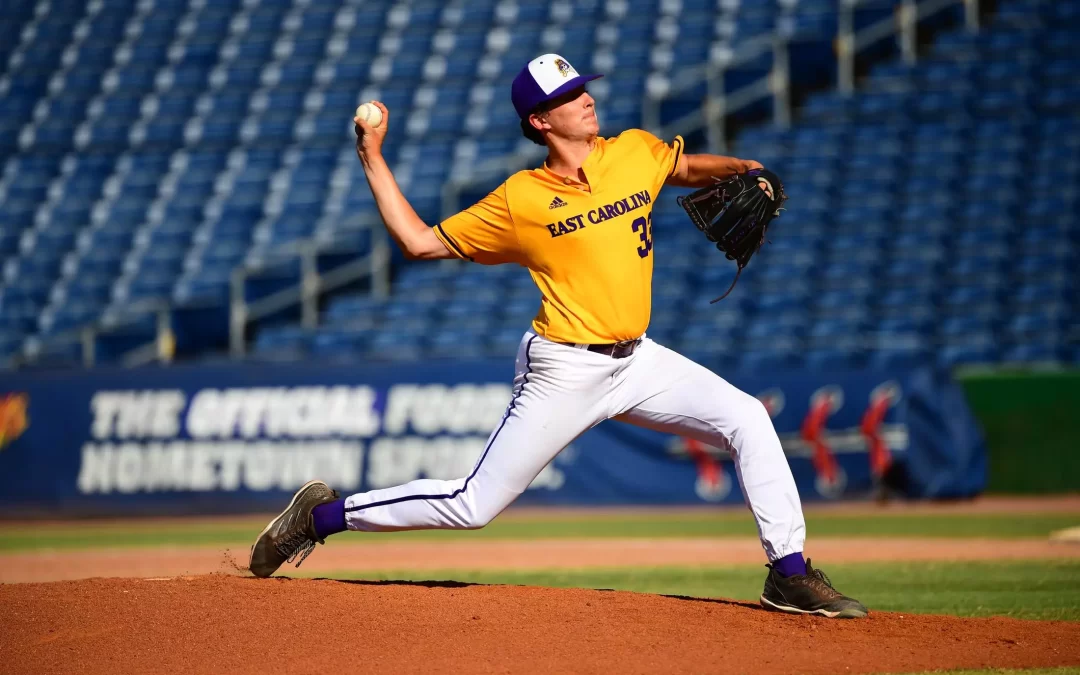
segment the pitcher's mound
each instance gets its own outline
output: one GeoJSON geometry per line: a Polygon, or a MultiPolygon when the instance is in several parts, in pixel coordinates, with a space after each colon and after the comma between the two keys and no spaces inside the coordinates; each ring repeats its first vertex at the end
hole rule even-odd
{"type": "Polygon", "coordinates": [[[450,582],[368,582],[247,578],[212,575],[155,579],[107,579],[0,586],[0,659],[6,672],[63,673],[310,673],[314,672],[459,673],[691,673],[708,672],[779,673],[898,672],[956,668],[1053,666],[1080,664],[1080,624],[872,613],[869,619],[845,621],[768,613],[751,603],[598,590],[472,585],[450,582]]]}

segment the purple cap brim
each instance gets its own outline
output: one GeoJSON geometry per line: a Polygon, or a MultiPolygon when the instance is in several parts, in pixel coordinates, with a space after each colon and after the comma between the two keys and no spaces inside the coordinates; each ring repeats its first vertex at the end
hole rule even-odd
{"type": "Polygon", "coordinates": [[[568,81],[543,98],[538,103],[549,101],[562,95],[578,87],[582,86],[587,82],[601,78],[604,75],[598,74],[591,74],[589,75],[581,75],[568,81]]]}
{"type": "Polygon", "coordinates": [[[558,97],[593,80],[604,77],[600,74],[580,75],[569,80],[545,96],[536,83],[528,75],[527,68],[514,81],[513,102],[520,118],[525,119],[540,104],[558,97]]]}

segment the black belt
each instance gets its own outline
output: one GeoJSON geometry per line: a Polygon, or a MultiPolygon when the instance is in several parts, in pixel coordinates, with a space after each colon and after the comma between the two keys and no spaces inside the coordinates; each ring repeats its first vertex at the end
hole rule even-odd
{"type": "Polygon", "coordinates": [[[628,357],[633,354],[643,341],[640,337],[636,339],[628,340],[614,343],[594,344],[580,344],[568,343],[570,346],[609,356],[615,359],[620,359],[628,357]]]}

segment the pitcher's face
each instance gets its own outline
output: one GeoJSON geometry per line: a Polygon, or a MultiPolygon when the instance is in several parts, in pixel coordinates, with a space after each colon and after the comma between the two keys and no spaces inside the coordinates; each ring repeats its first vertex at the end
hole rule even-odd
{"type": "Polygon", "coordinates": [[[595,110],[595,101],[582,86],[554,99],[544,106],[546,113],[542,119],[549,126],[552,135],[570,140],[585,140],[595,137],[600,130],[595,110]]]}

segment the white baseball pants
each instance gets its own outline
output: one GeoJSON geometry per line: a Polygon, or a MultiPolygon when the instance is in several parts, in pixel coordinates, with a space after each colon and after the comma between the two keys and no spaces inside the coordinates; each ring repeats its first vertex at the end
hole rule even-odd
{"type": "Polygon", "coordinates": [[[760,538],[769,561],[804,550],[805,526],[796,486],[770,418],[762,404],[702,366],[647,338],[630,357],[620,359],[552,342],[531,332],[526,333],[518,350],[512,401],[469,476],[450,481],[421,479],[400,486],[355,494],[345,500],[348,529],[360,531],[391,531],[421,529],[475,529],[485,526],[526,490],[535,477],[563,448],[585,431],[609,418],[731,449],[744,496],[757,524],[760,538]]]}

